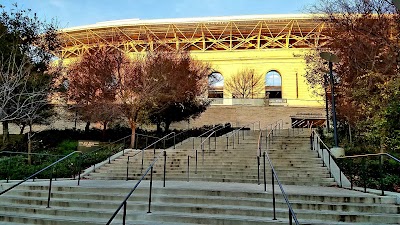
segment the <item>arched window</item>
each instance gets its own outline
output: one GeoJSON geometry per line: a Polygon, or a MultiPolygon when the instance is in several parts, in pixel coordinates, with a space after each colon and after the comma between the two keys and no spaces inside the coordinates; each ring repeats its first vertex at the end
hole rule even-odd
{"type": "Polygon", "coordinates": [[[272,70],[268,72],[265,77],[265,93],[267,98],[282,98],[282,81],[281,76],[278,71],[272,70]]]}
{"type": "Polygon", "coordinates": [[[208,80],[209,87],[208,96],[210,98],[223,98],[223,91],[224,83],[224,79],[221,73],[217,72],[213,72],[213,73],[209,75],[208,80]]]}

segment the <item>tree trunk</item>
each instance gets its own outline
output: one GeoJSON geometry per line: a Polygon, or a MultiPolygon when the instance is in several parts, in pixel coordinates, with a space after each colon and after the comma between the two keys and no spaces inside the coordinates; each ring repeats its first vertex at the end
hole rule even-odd
{"type": "Polygon", "coordinates": [[[89,131],[90,127],[90,121],[87,121],[86,123],[85,130],[86,135],[89,131]]]}
{"type": "Polygon", "coordinates": [[[26,124],[24,123],[22,123],[20,129],[20,135],[22,135],[26,126],[26,124]]]}
{"type": "Polygon", "coordinates": [[[130,120],[131,134],[131,139],[130,148],[134,149],[132,148],[134,148],[135,140],[136,124],[135,122],[131,121],[130,120]]]}
{"type": "Polygon", "coordinates": [[[169,132],[169,128],[171,124],[171,121],[167,120],[165,122],[165,133],[167,134],[169,132]]]}
{"type": "Polygon", "coordinates": [[[103,126],[102,137],[104,141],[106,137],[107,122],[105,122],[104,121],[103,126]]]}
{"type": "Polygon", "coordinates": [[[3,130],[3,143],[4,145],[8,143],[9,141],[9,132],[8,121],[4,121],[2,122],[3,130]]]}
{"type": "Polygon", "coordinates": [[[157,122],[156,124],[157,128],[157,134],[161,134],[162,133],[161,122],[157,122]]]}
{"type": "Polygon", "coordinates": [[[31,139],[32,135],[32,126],[33,125],[29,124],[28,140],[28,164],[30,165],[32,164],[31,160],[32,162],[31,158],[32,148],[32,143],[31,139]]]}

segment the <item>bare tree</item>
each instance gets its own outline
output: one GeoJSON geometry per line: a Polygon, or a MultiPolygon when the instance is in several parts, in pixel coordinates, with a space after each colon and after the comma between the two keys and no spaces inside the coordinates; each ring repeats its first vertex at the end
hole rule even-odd
{"type": "MultiPolygon", "coordinates": [[[[39,115],[39,111],[43,109],[47,104],[48,85],[32,85],[32,83],[37,78],[31,72],[31,67],[26,58],[24,57],[20,63],[16,62],[15,54],[12,54],[9,58],[0,60],[0,120],[3,124],[3,142],[8,134],[8,122],[16,120],[25,120],[30,124],[32,124],[33,120],[37,119],[39,115]]],[[[31,151],[30,138],[29,137],[28,150],[29,154],[31,151]]],[[[28,155],[28,161],[30,164],[30,155],[28,155]]]]}
{"type": "Polygon", "coordinates": [[[243,69],[235,74],[226,81],[225,84],[226,89],[232,93],[233,97],[240,98],[253,98],[258,97],[259,94],[263,92],[264,88],[263,76],[260,73],[259,75],[255,74],[255,73],[254,69],[243,69]]]}

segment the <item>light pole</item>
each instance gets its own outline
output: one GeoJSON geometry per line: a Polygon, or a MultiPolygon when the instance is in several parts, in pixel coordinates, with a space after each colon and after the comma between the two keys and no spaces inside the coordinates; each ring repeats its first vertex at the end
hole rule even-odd
{"type": "Polygon", "coordinates": [[[328,82],[327,73],[324,73],[324,82],[325,98],[325,102],[326,114],[327,130],[329,130],[329,118],[328,103],[327,88],[328,82]]]}
{"type": "Polygon", "coordinates": [[[331,87],[332,103],[332,114],[333,118],[334,136],[334,140],[335,148],[339,147],[338,146],[337,126],[336,117],[335,101],[334,92],[334,83],[332,70],[333,64],[339,62],[339,58],[334,54],[327,52],[321,52],[320,55],[324,60],[328,61],[329,65],[329,70],[331,87]]]}

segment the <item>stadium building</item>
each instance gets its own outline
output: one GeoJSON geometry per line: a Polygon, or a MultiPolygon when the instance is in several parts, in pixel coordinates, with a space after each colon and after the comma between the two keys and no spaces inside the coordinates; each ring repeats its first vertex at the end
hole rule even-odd
{"type": "Polygon", "coordinates": [[[161,46],[168,46],[172,49],[188,50],[195,59],[210,63],[215,76],[220,78],[219,82],[212,84],[208,92],[208,97],[213,99],[212,105],[229,106],[239,105],[252,106],[271,106],[302,107],[302,111],[294,110],[298,113],[312,112],[312,107],[320,113],[325,104],[323,98],[313,95],[304,75],[306,66],[304,58],[305,53],[314,48],[323,46],[328,37],[324,34],[325,24],[315,20],[309,15],[263,15],[167,19],[155,19],[149,20],[133,19],[102,22],[91,25],[69,28],[62,30],[63,47],[58,56],[66,62],[93,48],[97,48],[105,45],[117,48],[129,55],[141,54],[149,50],[153,50],[161,46]],[[240,71],[247,69],[254,70],[256,74],[262,74],[264,81],[264,89],[251,98],[243,99],[239,98],[224,87],[224,82],[240,71]]]}

